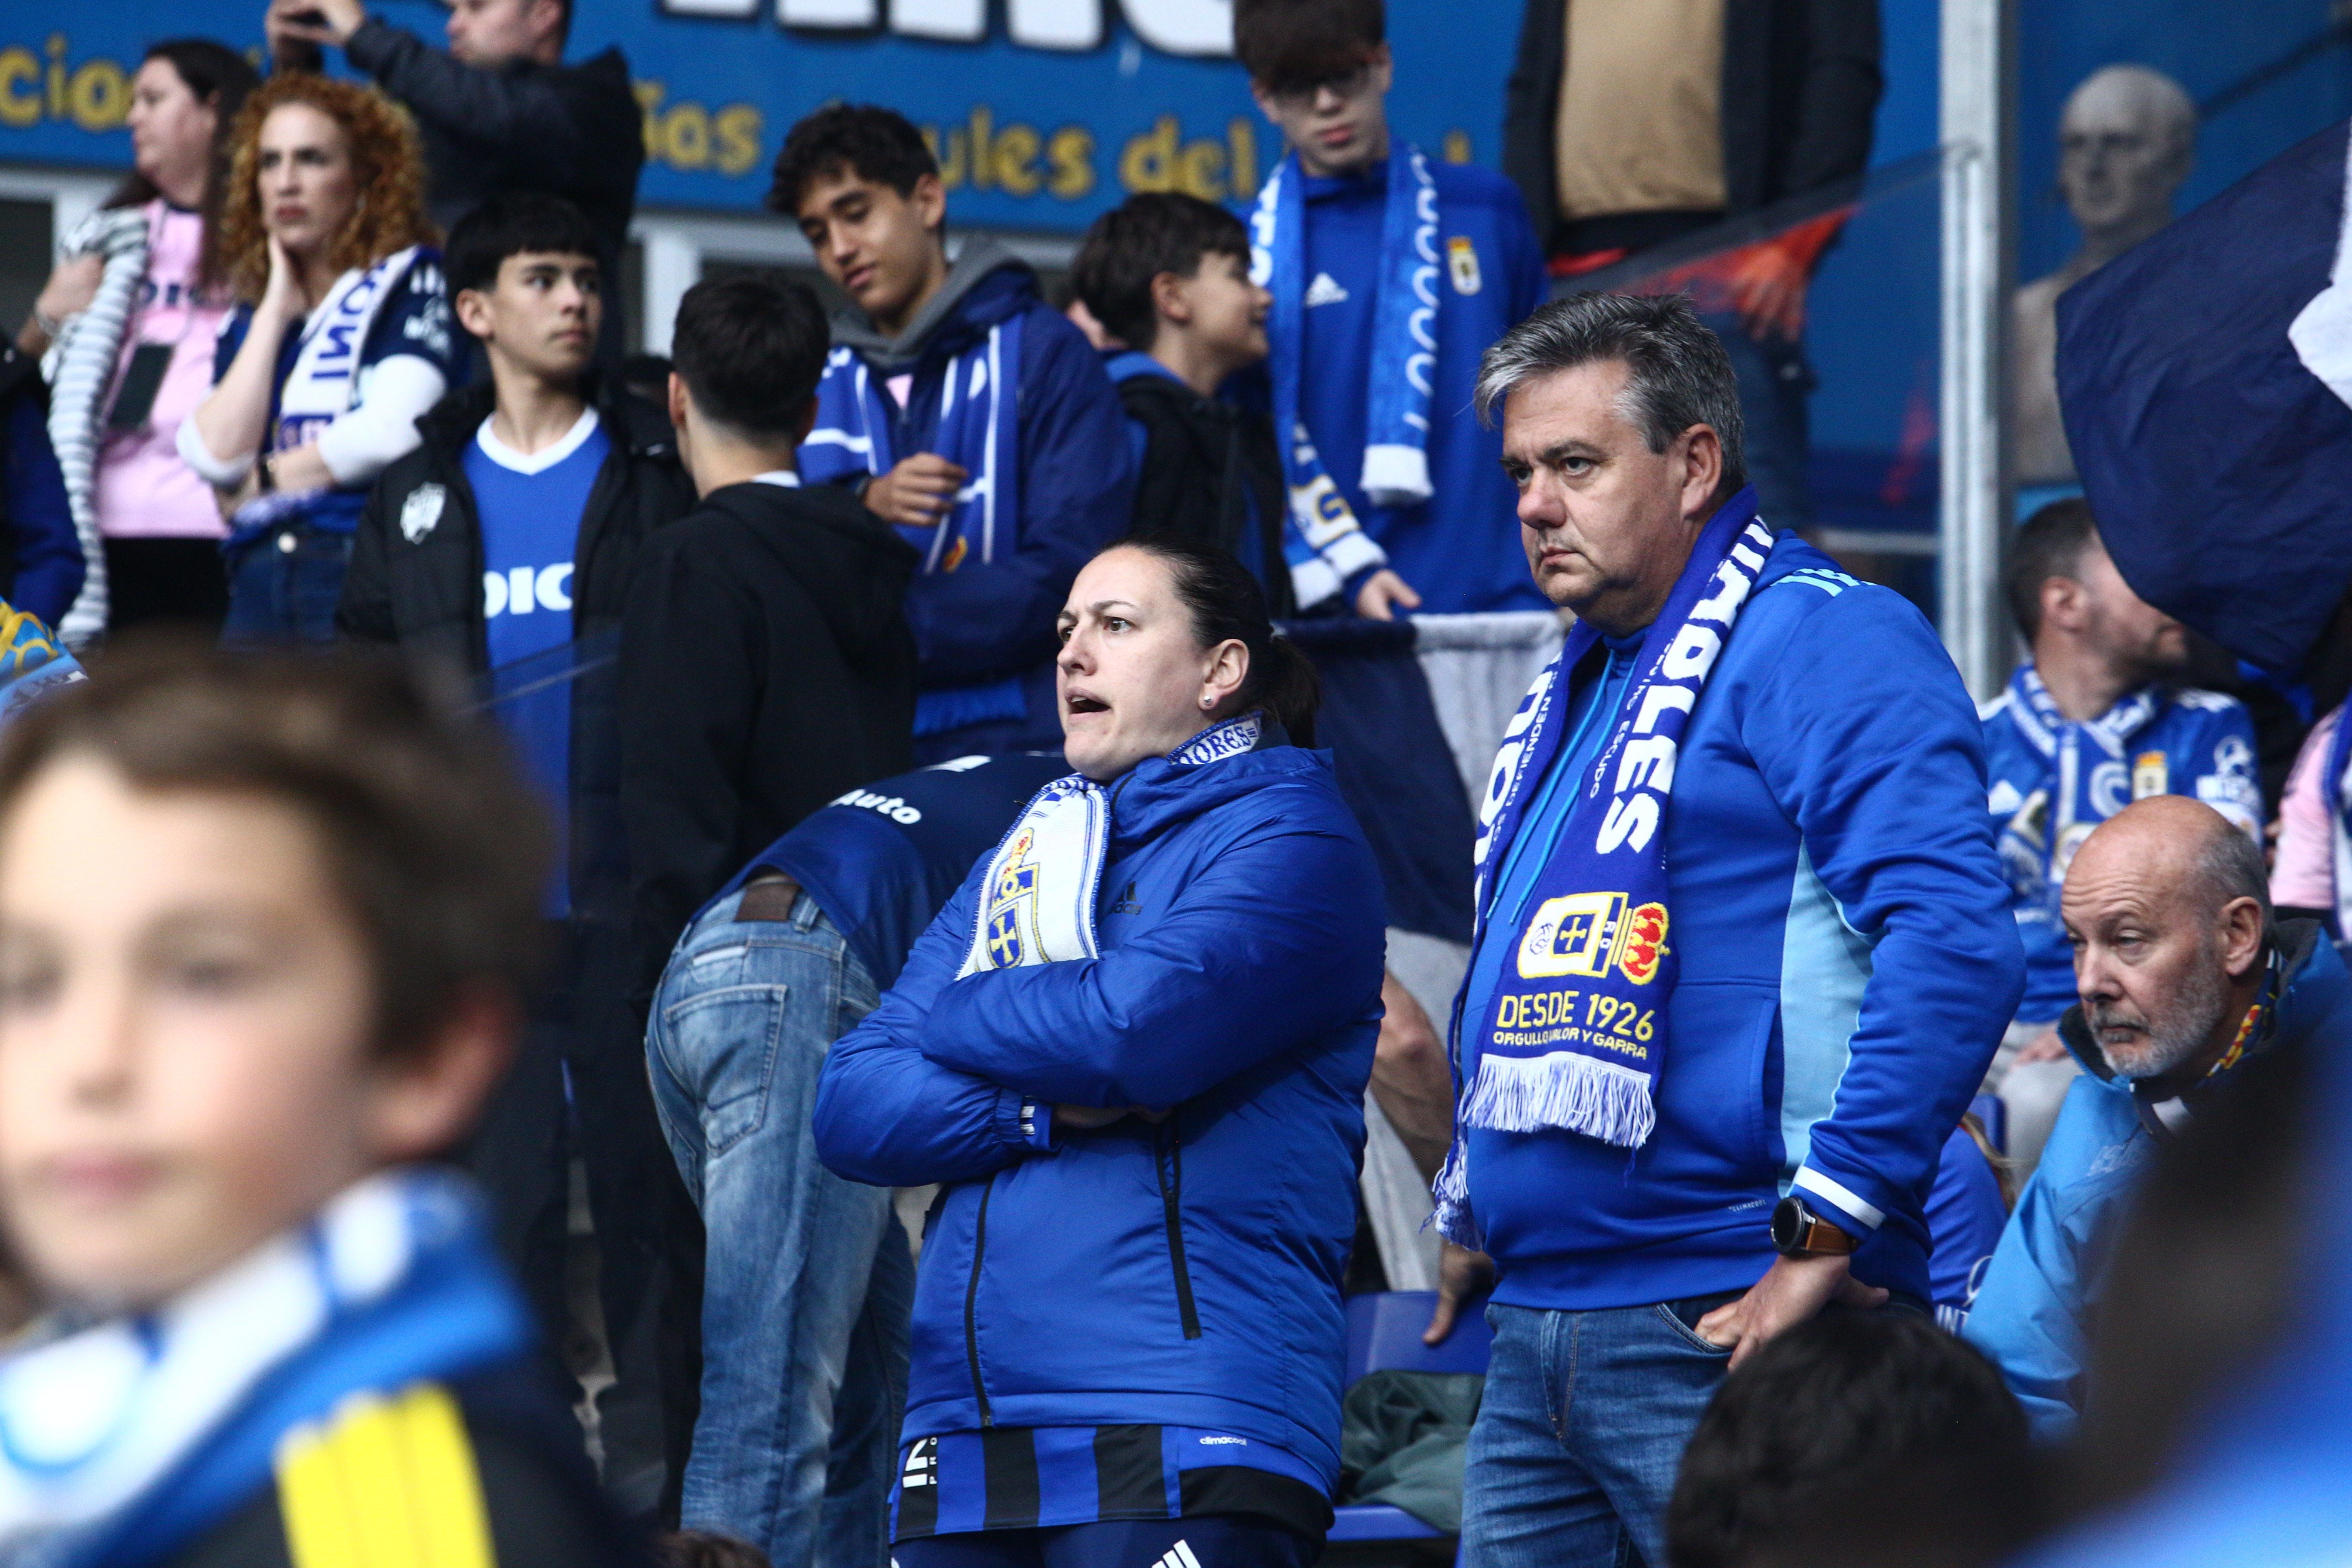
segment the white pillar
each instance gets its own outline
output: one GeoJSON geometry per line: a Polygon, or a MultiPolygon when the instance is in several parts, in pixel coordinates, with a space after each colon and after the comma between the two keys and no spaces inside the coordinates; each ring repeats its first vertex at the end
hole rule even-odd
{"type": "Polygon", "coordinates": [[[1940,137],[1943,152],[1941,215],[1940,625],[1943,640],[1974,695],[1989,698],[2007,677],[2011,644],[2000,589],[2000,572],[2012,496],[2003,434],[2008,377],[2007,331],[2015,270],[2015,0],[1942,0],[1940,37],[1940,137]]]}
{"type": "Polygon", "coordinates": [[[643,352],[667,355],[670,349],[673,322],[683,296],[700,278],[702,251],[690,236],[657,219],[644,219],[636,226],[643,247],[644,320],[640,324],[639,339],[643,352]]]}

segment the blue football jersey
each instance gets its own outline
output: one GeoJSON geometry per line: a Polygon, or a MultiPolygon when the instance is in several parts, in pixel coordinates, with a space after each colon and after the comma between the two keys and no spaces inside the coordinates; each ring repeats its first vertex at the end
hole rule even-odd
{"type": "Polygon", "coordinates": [[[2251,833],[2260,835],[2263,816],[2251,718],[2236,699],[2210,691],[2149,685],[2127,695],[2097,719],[2077,723],[2065,720],[2030,662],[2021,666],[2003,692],[1981,707],[1990,810],[2027,963],[2027,986],[2019,1018],[2037,1022],[2053,1020],[2076,999],[2072,956],[2060,918],[2059,900],[2066,868],[2088,833],[2134,800],[2162,794],[2192,795],[2251,833]]]}

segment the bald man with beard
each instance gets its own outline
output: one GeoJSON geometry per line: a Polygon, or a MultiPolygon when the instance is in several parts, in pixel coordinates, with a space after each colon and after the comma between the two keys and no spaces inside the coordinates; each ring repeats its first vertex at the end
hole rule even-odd
{"type": "Polygon", "coordinates": [[[2210,807],[2185,796],[2159,795],[2134,803],[2092,832],[2075,855],[2062,893],[2061,915],[2074,950],[2079,1003],[2060,1020],[2060,1036],[2085,1070],[2070,1090],[2044,1152],[2002,1235],[1968,1321],[1964,1336],[1997,1363],[2044,1441],[2070,1435],[2079,1413],[2086,1326],[2125,1202],[2158,1142],[2172,1136],[2253,1057],[2322,1037],[2339,1037],[2352,1023],[2352,978],[2315,921],[2273,919],[2263,858],[2248,836],[2210,807]]]}

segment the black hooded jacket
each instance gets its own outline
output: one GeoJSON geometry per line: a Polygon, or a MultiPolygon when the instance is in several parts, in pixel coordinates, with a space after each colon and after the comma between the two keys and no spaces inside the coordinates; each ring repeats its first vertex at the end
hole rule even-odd
{"type": "MultiPolygon", "coordinates": [[[[399,649],[481,679],[489,670],[484,597],[484,551],[478,507],[464,468],[464,452],[495,405],[494,388],[485,382],[452,392],[416,423],[422,445],[383,471],[361,514],[335,620],[343,641],[399,649]]],[[[646,536],[682,517],[695,502],[667,418],[650,405],[614,386],[594,398],[611,449],[595,478],[579,523],[572,584],[572,631],[576,642],[618,634],[628,584],[646,536]]],[[[576,913],[616,925],[627,921],[627,862],[620,839],[618,736],[610,660],[574,682],[571,710],[572,902],[576,913]]]]}
{"type": "Polygon", "coordinates": [[[582,209],[603,241],[607,277],[616,277],[644,159],[643,119],[624,55],[614,47],[576,65],[550,66],[521,59],[493,70],[467,65],[407,30],[371,16],[344,46],[350,62],[410,110],[418,123],[431,179],[428,202],[435,221],[446,228],[489,195],[523,189],[565,197],[582,209]]]}
{"type": "Polygon", "coordinates": [[[712,490],[691,515],[648,542],[631,588],[619,653],[623,795],[631,859],[638,1000],[645,1001],[685,923],[750,858],[809,814],[856,786],[908,769],[918,673],[915,644],[901,605],[919,554],[845,489],[822,485],[801,489],[753,481],[712,490]]]}

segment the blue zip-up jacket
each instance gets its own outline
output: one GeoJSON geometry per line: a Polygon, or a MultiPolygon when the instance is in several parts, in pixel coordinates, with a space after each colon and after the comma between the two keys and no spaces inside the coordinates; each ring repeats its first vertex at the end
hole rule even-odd
{"type": "Polygon", "coordinates": [[[2235,698],[2207,690],[2151,685],[2131,692],[2095,720],[2071,724],[2055,707],[2030,661],[2021,666],[2002,692],[1981,707],[1989,783],[1988,803],[2027,963],[2027,987],[2018,1017],[2035,1024],[2058,1019],[2076,1000],[2072,952],[2059,916],[2059,898],[2066,868],[2089,832],[2136,799],[2166,793],[2192,796],[2212,806],[2252,835],[2260,833],[2264,817],[2251,716],[2235,698]]]}
{"type": "MultiPolygon", "coordinates": [[[[2087,1356],[2087,1322],[2127,1201],[2157,1148],[2160,1120],[2148,1106],[2146,1087],[2113,1075],[2075,1007],[2064,1017],[2060,1035],[2085,1070],[2071,1087],[2040,1161],[2005,1228],[1967,1321],[1964,1336],[1999,1365],[2041,1440],[2070,1436],[2076,1423],[2087,1356]]],[[[2273,942],[2283,974],[2264,1049],[2318,1037],[2352,1038],[2352,976],[2315,921],[2282,921],[2273,942]]],[[[2227,1079],[2212,1079],[2183,1098],[2189,1107],[2227,1079]]]]}
{"type": "MultiPolygon", "coordinates": [[[[1818,1212],[1865,1240],[1852,1264],[1855,1278],[1930,1300],[1925,1205],[1941,1153],[2011,1017],[2021,983],[2021,958],[1985,813],[1981,736],[1972,703],[1926,619],[1892,591],[1858,583],[1792,535],[1780,536],[1703,690],[1682,743],[1664,832],[1665,863],[1680,960],[1650,1140],[1633,1152],[1567,1131],[1466,1131],[1470,1208],[1501,1271],[1496,1300],[1538,1308],[1614,1309],[1748,1288],[1770,1266],[1769,1208],[1794,1184],[1818,1212]]],[[[1518,931],[1488,928],[1486,941],[1517,942],[1518,931]]]]}
{"type": "Polygon", "coordinates": [[[956,975],[971,941],[985,858],[918,943],[895,988],[827,1055],[814,1118],[819,1155],[839,1175],[880,1185],[947,1184],[927,1226],[913,1315],[911,1371],[902,1441],[981,1428],[1145,1424],[1205,1427],[1276,1445],[1336,1479],[1345,1337],[1339,1288],[1355,1224],[1354,1182],[1364,1134],[1361,1107],[1378,1028],[1384,936],[1381,888],[1370,848],[1333,783],[1328,754],[1278,744],[1193,767],[1148,759],[1112,786],[1110,840],[1096,909],[1100,958],[956,975]],[[1049,1128],[1054,1103],[1171,1108],[1158,1123],[1132,1116],[1096,1131],[1049,1128]]]}
{"type": "MultiPolygon", "coordinates": [[[[1432,159],[1428,164],[1439,203],[1439,245],[1445,262],[1437,289],[1436,359],[1425,448],[1433,498],[1416,508],[1370,508],[1360,487],[1370,375],[1393,362],[1372,342],[1388,170],[1383,159],[1362,179],[1304,181],[1306,288],[1299,410],[1329,475],[1390,565],[1422,595],[1422,614],[1551,608],[1530,580],[1516,520],[1517,490],[1500,466],[1500,432],[1480,425],[1470,400],[1479,361],[1487,347],[1544,301],[1544,262],[1516,186],[1487,168],[1432,159]]],[[[1368,569],[1354,571],[1345,587],[1352,595],[1368,569]]]]}
{"type": "MultiPolygon", "coordinates": [[[[858,379],[879,391],[896,458],[942,450],[939,438],[949,373],[958,371],[959,395],[967,400],[984,392],[992,327],[1020,319],[1013,419],[1016,449],[984,538],[966,531],[954,549],[939,552],[939,529],[899,529],[927,556],[905,599],[922,664],[917,733],[925,737],[988,723],[1018,725],[975,735],[967,750],[1060,749],[1062,738],[1052,679],[1056,620],[1078,568],[1129,526],[1133,479],[1124,409],[1095,351],[1075,326],[1041,299],[1033,269],[992,245],[976,241],[891,354],[861,317],[835,319],[835,343],[819,393],[821,410],[856,403],[858,379]],[[887,393],[888,381],[911,374],[903,403],[887,393]]],[[[810,483],[861,483],[882,465],[822,423],[800,451],[800,473],[810,483]]],[[[941,453],[971,468],[967,454],[941,453]]]]}

